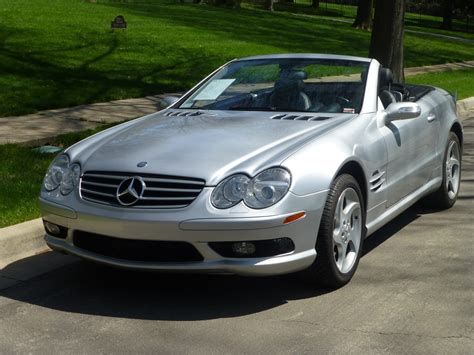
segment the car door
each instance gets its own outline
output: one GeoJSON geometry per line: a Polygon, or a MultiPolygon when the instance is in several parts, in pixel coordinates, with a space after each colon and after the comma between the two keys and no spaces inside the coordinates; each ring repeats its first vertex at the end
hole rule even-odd
{"type": "Polygon", "coordinates": [[[385,141],[387,148],[387,207],[392,205],[422,186],[429,180],[436,163],[436,146],[439,129],[439,123],[432,105],[428,102],[423,101],[418,103],[422,109],[420,117],[410,119],[393,121],[381,127],[380,129],[385,141]]]}

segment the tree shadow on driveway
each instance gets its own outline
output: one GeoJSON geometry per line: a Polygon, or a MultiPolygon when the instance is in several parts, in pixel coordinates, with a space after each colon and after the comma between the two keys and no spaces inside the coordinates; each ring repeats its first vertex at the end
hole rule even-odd
{"type": "MultiPolygon", "coordinates": [[[[257,313],[283,305],[290,301],[317,297],[332,292],[337,292],[306,283],[294,275],[287,275],[271,277],[242,277],[230,275],[170,274],[147,273],[109,268],[79,261],[72,257],[56,256],[51,252],[31,257],[9,265],[1,273],[10,275],[21,274],[21,270],[32,270],[40,268],[54,257],[68,259],[62,266],[52,271],[27,280],[0,292],[0,296],[14,300],[65,312],[134,319],[159,320],[201,320],[234,317],[257,313]]],[[[408,210],[366,240],[364,251],[364,255],[372,251],[420,216],[418,208],[414,207],[408,210]]]]}
{"type": "MultiPolygon", "coordinates": [[[[0,271],[0,283],[3,277],[19,280],[24,280],[0,291],[0,297],[41,307],[62,312],[132,319],[178,321],[188,321],[238,317],[257,313],[279,307],[291,301],[328,296],[332,292],[343,292],[357,284],[357,272],[353,283],[345,286],[344,290],[332,291],[308,284],[293,275],[258,278],[216,275],[145,273],[108,268],[80,261],[76,258],[49,252],[14,262],[0,271]]],[[[421,204],[416,204],[365,240],[362,262],[364,264],[364,257],[393,237],[403,238],[400,231],[414,222],[423,215],[438,212],[424,208],[421,204]]],[[[472,165],[464,164],[463,186],[460,197],[466,196],[472,183],[472,165]]],[[[461,211],[470,208],[463,203],[456,207],[461,211]]]]}

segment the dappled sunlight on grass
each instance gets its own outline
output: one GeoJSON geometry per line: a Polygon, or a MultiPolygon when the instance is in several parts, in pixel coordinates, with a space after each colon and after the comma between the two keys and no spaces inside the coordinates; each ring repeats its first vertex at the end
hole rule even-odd
{"type": "MultiPolygon", "coordinates": [[[[39,206],[37,201],[40,191],[41,184],[44,176],[49,165],[57,154],[43,154],[33,151],[31,147],[26,147],[13,144],[7,144],[5,145],[0,145],[0,184],[0,228],[35,218],[39,217],[39,206]]],[[[52,140],[51,144],[65,148],[95,133],[111,126],[112,125],[105,125],[93,130],[87,130],[82,132],[65,134],[52,140]]]]}
{"type": "MultiPolygon", "coordinates": [[[[0,116],[18,115],[50,108],[66,107],[88,103],[186,90],[216,67],[233,58],[258,54],[293,52],[318,52],[367,56],[371,33],[353,29],[347,24],[296,16],[281,12],[274,13],[253,9],[236,10],[158,0],[151,3],[120,3],[102,0],[95,4],[78,0],[37,0],[33,2],[25,0],[0,0],[0,85],[8,89],[0,91],[0,116]],[[113,33],[109,29],[111,19],[120,14],[124,16],[129,26],[127,30],[113,33]]],[[[406,38],[406,66],[415,66],[474,58],[474,47],[470,45],[409,34],[406,38]]]]}
{"type": "Polygon", "coordinates": [[[474,68],[469,70],[458,70],[425,74],[407,77],[407,82],[413,84],[422,84],[440,87],[451,92],[451,93],[456,94],[458,99],[463,99],[469,97],[474,96],[474,68]]]}

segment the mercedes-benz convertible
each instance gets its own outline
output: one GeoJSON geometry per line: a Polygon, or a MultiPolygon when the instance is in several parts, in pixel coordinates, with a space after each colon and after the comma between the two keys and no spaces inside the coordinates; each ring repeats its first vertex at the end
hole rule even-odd
{"type": "Polygon", "coordinates": [[[233,60],[215,71],[164,110],[107,129],[68,148],[53,161],[45,177],[41,192],[40,203],[46,232],[45,239],[51,249],[103,264],[130,269],[182,272],[224,273],[244,275],[269,275],[299,272],[307,278],[332,287],[341,287],[353,277],[362,253],[364,239],[422,198],[437,209],[450,208],[457,199],[460,184],[463,129],[457,117],[454,96],[436,87],[393,83],[391,71],[373,59],[333,55],[299,54],[260,56],[233,60]]]}

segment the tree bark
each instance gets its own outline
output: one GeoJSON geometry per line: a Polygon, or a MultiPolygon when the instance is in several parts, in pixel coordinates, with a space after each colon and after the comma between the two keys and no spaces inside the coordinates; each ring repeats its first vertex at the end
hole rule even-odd
{"type": "Polygon", "coordinates": [[[320,4],[320,0],[312,0],[312,7],[315,8],[319,8],[320,4]]]}
{"type": "Polygon", "coordinates": [[[369,57],[377,59],[383,66],[392,70],[395,82],[404,83],[404,66],[403,62],[404,56],[403,46],[404,24],[405,0],[378,0],[376,4],[374,20],[370,46],[369,57]]]}
{"type": "Polygon", "coordinates": [[[452,28],[452,22],[453,4],[453,0],[444,0],[443,5],[443,22],[441,27],[444,29],[451,30],[452,28]]]}
{"type": "Polygon", "coordinates": [[[353,27],[365,30],[371,30],[373,22],[373,0],[359,0],[356,17],[354,22],[351,27],[353,27]]]}
{"type": "Polygon", "coordinates": [[[266,0],[265,5],[265,9],[269,11],[273,11],[274,9],[274,0],[266,0]]]}

